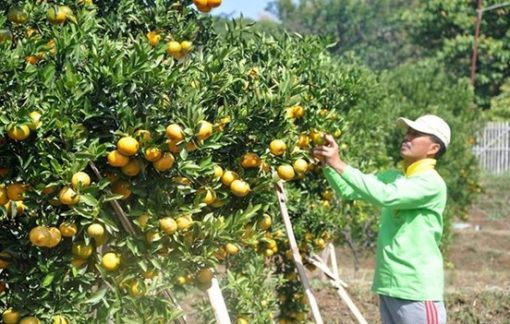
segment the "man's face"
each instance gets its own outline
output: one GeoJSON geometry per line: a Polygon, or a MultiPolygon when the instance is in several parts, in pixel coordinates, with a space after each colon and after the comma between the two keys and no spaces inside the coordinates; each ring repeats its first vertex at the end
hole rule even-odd
{"type": "Polygon", "coordinates": [[[403,159],[412,162],[429,157],[433,157],[440,149],[440,144],[434,143],[429,135],[421,133],[413,129],[408,128],[403,141],[401,145],[400,154],[403,159]]]}

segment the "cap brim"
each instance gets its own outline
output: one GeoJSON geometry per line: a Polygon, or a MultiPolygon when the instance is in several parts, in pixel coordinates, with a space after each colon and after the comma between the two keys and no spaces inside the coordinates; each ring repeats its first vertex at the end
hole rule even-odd
{"type": "Polygon", "coordinates": [[[397,119],[397,126],[398,126],[405,129],[410,128],[421,133],[428,134],[430,134],[430,130],[426,129],[427,128],[420,127],[420,125],[415,122],[411,120],[406,118],[401,117],[397,119]]]}

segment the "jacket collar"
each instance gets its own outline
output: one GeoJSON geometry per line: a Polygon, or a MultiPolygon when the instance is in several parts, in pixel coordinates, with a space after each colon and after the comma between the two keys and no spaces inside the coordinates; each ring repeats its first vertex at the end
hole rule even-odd
{"type": "Polygon", "coordinates": [[[437,160],[430,158],[426,158],[415,162],[405,169],[402,162],[402,167],[404,171],[404,174],[408,177],[422,173],[430,170],[434,170],[437,162],[437,160]]]}

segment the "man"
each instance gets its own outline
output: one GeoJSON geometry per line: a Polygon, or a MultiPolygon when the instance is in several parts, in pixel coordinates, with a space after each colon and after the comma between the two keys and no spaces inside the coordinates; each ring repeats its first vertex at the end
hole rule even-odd
{"type": "Polygon", "coordinates": [[[444,153],[450,142],[450,128],[444,120],[434,115],[425,115],[413,121],[405,118],[399,118],[397,122],[399,126],[407,128],[407,132],[400,148],[403,170],[390,170],[376,175],[366,174],[346,164],[340,156],[338,146],[331,135],[325,136],[326,144],[315,148],[313,154],[322,159],[326,166],[324,170],[325,176],[337,195],[349,200],[362,199],[382,208],[382,214],[377,245],[376,266],[372,290],[379,295],[381,320],[383,324],[419,324],[446,323],[446,312],[443,301],[444,276],[442,255],[439,248],[443,227],[443,213],[446,202],[446,185],[435,169],[436,160],[444,153]]]}

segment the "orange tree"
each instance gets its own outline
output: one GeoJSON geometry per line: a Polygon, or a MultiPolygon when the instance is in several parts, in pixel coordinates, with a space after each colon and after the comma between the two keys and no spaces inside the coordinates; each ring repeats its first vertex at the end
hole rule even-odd
{"type": "Polygon", "coordinates": [[[321,250],[339,228],[349,228],[355,234],[376,223],[363,206],[336,202],[321,175],[320,165],[309,156],[309,149],[322,141],[323,131],[336,135],[347,158],[370,170],[388,166],[391,160],[385,156],[385,127],[393,123],[382,108],[389,100],[384,85],[368,70],[335,62],[324,50],[325,44],[316,38],[282,35],[277,38],[252,32],[250,28],[233,22],[220,37],[213,32],[210,18],[195,11],[209,12],[219,1],[123,1],[75,2],[4,1],[0,6],[0,54],[0,169],[1,173],[0,300],[5,322],[16,323],[19,319],[79,323],[94,321],[167,322],[182,315],[169,298],[169,292],[180,302],[187,295],[210,287],[213,274],[221,277],[230,312],[237,321],[266,322],[277,314],[283,322],[302,321],[306,310],[279,217],[272,183],[280,179],[288,182],[291,215],[303,254],[321,250]],[[120,217],[125,214],[133,232],[120,217]]]}

